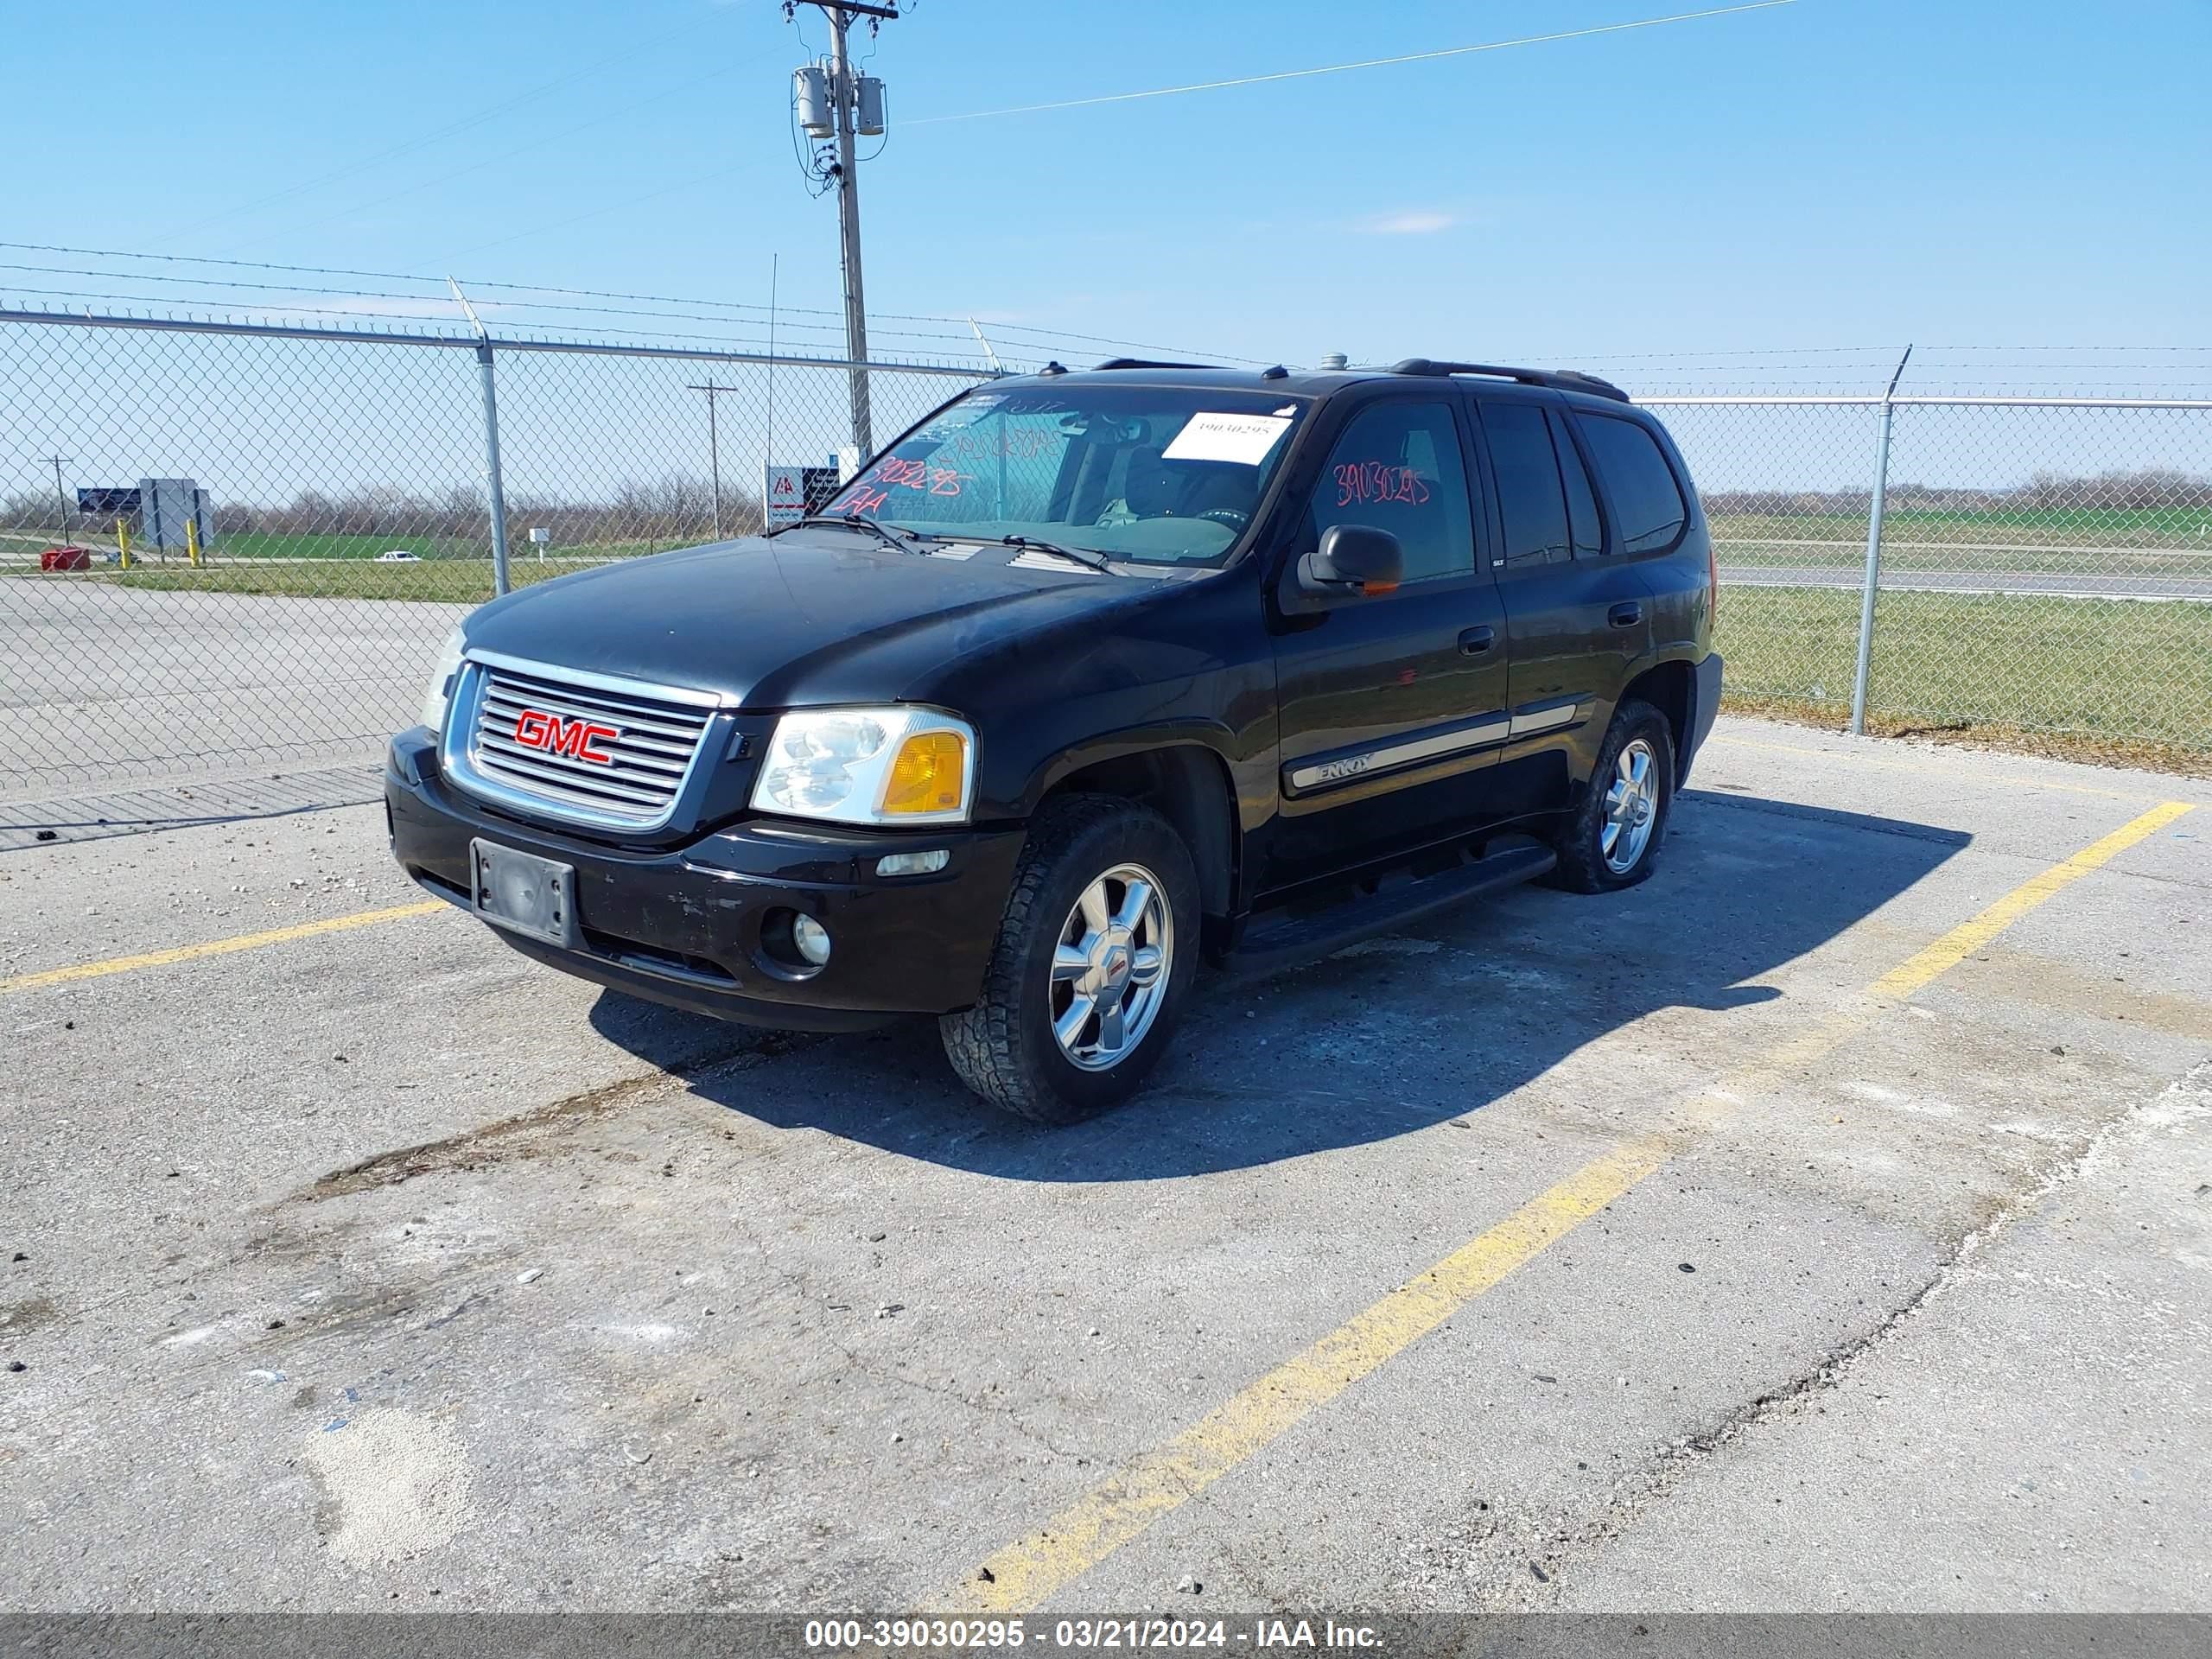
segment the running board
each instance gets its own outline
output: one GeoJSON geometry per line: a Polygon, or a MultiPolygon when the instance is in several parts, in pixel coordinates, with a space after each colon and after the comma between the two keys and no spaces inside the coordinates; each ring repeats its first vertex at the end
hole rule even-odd
{"type": "Polygon", "coordinates": [[[1556,854],[1548,847],[1523,845],[1495,853],[1455,870],[1408,881],[1369,898],[1348,900],[1317,912],[1269,922],[1249,930],[1236,949],[1220,959],[1220,970],[1231,982],[1255,979],[1311,961],[1452,905],[1541,877],[1556,866],[1556,854]]]}

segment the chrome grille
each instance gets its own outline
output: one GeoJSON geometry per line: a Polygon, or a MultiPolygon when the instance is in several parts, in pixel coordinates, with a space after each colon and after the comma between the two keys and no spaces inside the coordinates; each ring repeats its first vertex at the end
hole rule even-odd
{"type": "Polygon", "coordinates": [[[669,819],[715,712],[709,707],[480,663],[467,760],[482,782],[544,802],[564,816],[632,826],[655,826],[669,819]],[[518,742],[517,721],[528,710],[564,721],[614,727],[619,734],[593,746],[613,758],[607,766],[518,742]]]}

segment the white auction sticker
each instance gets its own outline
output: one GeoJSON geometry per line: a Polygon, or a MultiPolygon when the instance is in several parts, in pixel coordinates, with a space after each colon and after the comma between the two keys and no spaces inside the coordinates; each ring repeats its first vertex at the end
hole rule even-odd
{"type": "Polygon", "coordinates": [[[1203,411],[1192,416],[1162,452],[1163,460],[1226,461],[1256,467],[1290,423],[1289,417],[1203,411]]]}

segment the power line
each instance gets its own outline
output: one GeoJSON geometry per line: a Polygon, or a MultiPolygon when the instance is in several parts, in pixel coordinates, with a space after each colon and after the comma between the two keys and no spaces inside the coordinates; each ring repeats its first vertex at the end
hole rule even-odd
{"type": "Polygon", "coordinates": [[[995,333],[1036,335],[1050,340],[1076,341],[1094,345],[1125,347],[1185,357],[1211,358],[1232,364],[1262,365],[1267,359],[1243,358],[1191,348],[1101,337],[1057,330],[1042,330],[1015,324],[995,321],[990,325],[995,333]]]}
{"type": "MultiPolygon", "coordinates": [[[[423,283],[443,290],[445,278],[383,270],[317,266],[0,240],[0,249],[73,256],[220,266],[227,269],[317,276],[363,277],[380,281],[423,283]]],[[[462,278],[467,289],[620,300],[766,314],[771,308],[760,304],[637,292],[462,278]]],[[[995,321],[988,325],[995,331],[1149,351],[1221,357],[1226,361],[1258,364],[1263,359],[1230,357],[1179,347],[995,321]]],[[[966,315],[875,312],[870,315],[883,321],[934,322],[967,326],[971,320],[966,315]]],[[[839,309],[783,305],[774,309],[786,320],[792,315],[841,317],[839,309]]],[[[152,281],[124,272],[73,271],[69,273],[106,276],[111,280],[152,281]]],[[[175,280],[206,286],[247,285],[182,276],[175,280]]],[[[443,301],[440,294],[382,296],[387,297],[443,301]]],[[[816,327],[787,321],[785,327],[816,327]]]]}
{"type": "MultiPolygon", "coordinates": [[[[132,275],[79,267],[55,267],[0,262],[0,270],[89,276],[135,283],[167,283],[200,289],[244,289],[286,296],[429,302],[439,296],[383,289],[326,287],[305,284],[257,283],[232,278],[132,275]]],[[[532,300],[486,302],[486,308],[715,322],[754,321],[753,318],[733,318],[709,312],[674,311],[532,300]]],[[[141,302],[195,305],[235,303],[251,308],[304,310],[308,308],[279,302],[230,301],[205,295],[137,295],[75,289],[21,288],[11,290],[54,296],[137,300],[141,302]]],[[[878,330],[892,338],[969,340],[973,337],[969,331],[878,330]]],[[[786,327],[817,333],[840,333],[837,324],[787,322],[786,327]]]]}
{"type": "Polygon", "coordinates": [[[1517,38],[1344,63],[1139,91],[912,119],[909,125],[940,124],[1069,109],[1146,99],[1432,60],[1657,27],[1794,4],[1797,0],[1747,0],[1747,3],[1692,12],[1517,38]]]}
{"type": "Polygon", "coordinates": [[[244,203],[200,216],[194,222],[156,238],[162,241],[300,194],[319,185],[353,174],[383,161],[417,150],[494,118],[518,106],[583,79],[597,78],[613,64],[628,61],[698,25],[702,20],[695,16],[612,59],[593,58],[587,66],[479,111],[358,160],[326,171],[244,203]]]}
{"type": "MultiPolygon", "coordinates": [[[[374,270],[326,267],[200,256],[176,255],[67,245],[29,244],[0,240],[0,249],[88,257],[221,266],[229,269],[321,276],[359,276],[374,280],[418,283],[443,289],[446,278],[374,270]]],[[[767,308],[757,304],[610,290],[601,290],[474,278],[462,280],[468,288],[709,306],[732,309],[763,311],[767,308]]],[[[964,317],[878,313],[901,320],[962,322],[964,317]]],[[[842,314],[831,308],[785,306],[782,310],[835,316],[842,314]]],[[[127,273],[89,273],[122,277],[127,273]]]]}
{"type": "MultiPolygon", "coordinates": [[[[671,94],[728,72],[719,63],[703,73],[671,86],[661,86],[647,97],[554,131],[537,135],[529,143],[353,205],[334,213],[287,227],[287,235],[309,230],[362,213],[539,149],[548,143],[591,129],[649,105],[664,104],[671,94]]],[[[254,237],[224,251],[232,253],[264,238],[254,237]]]]}
{"type": "Polygon", "coordinates": [[[600,218],[606,214],[686,191],[744,169],[747,162],[714,170],[645,194],[632,196],[566,218],[537,224],[512,234],[461,249],[456,257],[511,245],[516,241],[600,218]]]}

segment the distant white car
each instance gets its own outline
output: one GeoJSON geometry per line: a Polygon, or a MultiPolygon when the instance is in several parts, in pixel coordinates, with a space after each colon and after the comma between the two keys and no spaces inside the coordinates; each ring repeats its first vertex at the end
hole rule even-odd
{"type": "Polygon", "coordinates": [[[419,556],[408,550],[391,550],[378,556],[376,562],[386,563],[420,563],[419,556]]]}

